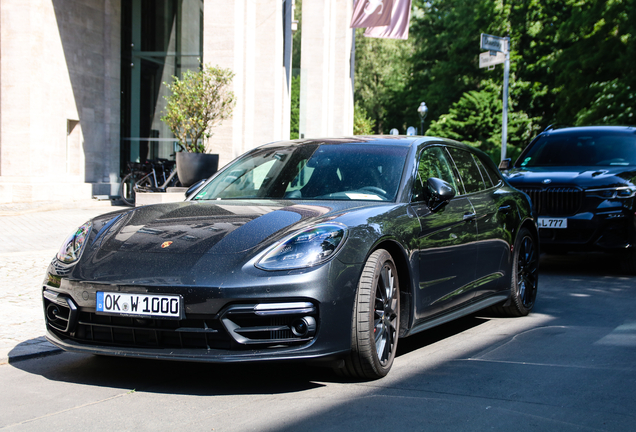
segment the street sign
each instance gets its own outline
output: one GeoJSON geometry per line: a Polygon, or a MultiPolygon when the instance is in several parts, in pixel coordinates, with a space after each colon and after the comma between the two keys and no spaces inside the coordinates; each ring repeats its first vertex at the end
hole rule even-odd
{"type": "Polygon", "coordinates": [[[489,52],[484,52],[479,55],[479,67],[482,68],[496,65],[497,64],[501,64],[505,62],[505,54],[501,52],[497,52],[496,55],[493,55],[489,52]]]}
{"type": "Polygon", "coordinates": [[[504,53],[508,51],[508,47],[506,42],[506,38],[481,33],[481,48],[485,50],[501,52],[504,53]]]}

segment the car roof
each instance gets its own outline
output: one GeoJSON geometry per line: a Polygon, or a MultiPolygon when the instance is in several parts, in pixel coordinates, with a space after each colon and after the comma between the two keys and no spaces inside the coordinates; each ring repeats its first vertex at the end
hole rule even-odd
{"type": "Polygon", "coordinates": [[[260,147],[276,146],[276,147],[288,145],[330,145],[345,144],[378,145],[385,145],[405,147],[412,147],[431,142],[439,143],[441,142],[458,145],[462,145],[462,143],[444,138],[435,137],[382,135],[373,135],[369,136],[360,136],[323,138],[301,139],[286,141],[278,141],[266,144],[260,147]]]}
{"type": "Polygon", "coordinates": [[[579,127],[567,127],[551,129],[546,130],[540,134],[543,135],[553,135],[577,133],[588,133],[592,132],[597,133],[622,133],[631,134],[636,133],[636,128],[633,126],[581,126],[579,127]]]}

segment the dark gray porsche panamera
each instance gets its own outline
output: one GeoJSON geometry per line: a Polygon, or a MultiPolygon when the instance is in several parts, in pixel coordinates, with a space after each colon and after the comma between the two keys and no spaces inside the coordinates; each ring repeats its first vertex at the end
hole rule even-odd
{"type": "Polygon", "coordinates": [[[305,140],[268,144],[246,153],[192,192],[184,202],[155,205],[106,214],[89,221],[70,236],[51,263],[42,288],[48,340],[65,350],[108,355],[213,362],[276,360],[319,360],[333,365],[337,372],[370,380],[386,375],[392,366],[398,339],[488,307],[505,316],[526,316],[534,306],[538,280],[538,235],[528,196],[510,187],[484,153],[453,141],[429,137],[358,137],[342,139],[305,140]]]}

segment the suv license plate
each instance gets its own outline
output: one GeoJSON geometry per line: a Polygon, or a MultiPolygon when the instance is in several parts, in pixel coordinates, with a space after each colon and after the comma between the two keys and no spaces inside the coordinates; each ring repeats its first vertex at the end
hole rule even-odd
{"type": "Polygon", "coordinates": [[[143,316],[155,318],[161,318],[178,319],[182,318],[182,297],[173,295],[140,294],[124,293],[96,292],[96,313],[111,314],[126,316],[143,316]]]}
{"type": "Polygon", "coordinates": [[[567,228],[567,218],[560,218],[538,217],[538,227],[541,228],[564,229],[567,228]]]}

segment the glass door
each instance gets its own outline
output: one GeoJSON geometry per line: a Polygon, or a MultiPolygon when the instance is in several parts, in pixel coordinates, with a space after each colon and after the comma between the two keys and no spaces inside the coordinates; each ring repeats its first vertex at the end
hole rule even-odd
{"type": "Polygon", "coordinates": [[[161,120],[166,104],[165,98],[169,93],[163,82],[172,82],[172,76],[181,76],[182,71],[200,68],[203,45],[203,0],[122,0],[122,83],[121,106],[122,168],[126,168],[126,161],[139,162],[149,159],[174,159],[174,152],[178,147],[173,135],[161,120]]]}

